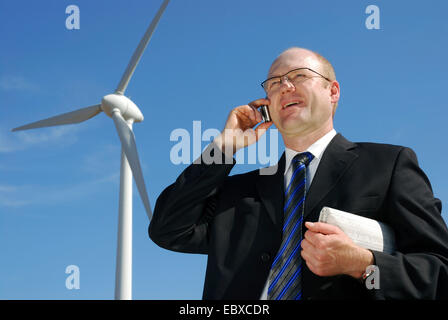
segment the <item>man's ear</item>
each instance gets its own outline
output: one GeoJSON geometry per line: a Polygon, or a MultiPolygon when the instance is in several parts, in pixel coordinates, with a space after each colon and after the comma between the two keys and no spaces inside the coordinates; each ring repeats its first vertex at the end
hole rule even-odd
{"type": "Polygon", "coordinates": [[[335,80],[331,82],[330,87],[330,92],[331,102],[333,105],[334,106],[333,109],[332,117],[334,118],[340,96],[340,88],[339,83],[335,80]]]}
{"type": "Polygon", "coordinates": [[[335,104],[337,104],[339,100],[340,96],[340,87],[339,83],[335,80],[331,82],[330,86],[331,102],[335,104]]]}

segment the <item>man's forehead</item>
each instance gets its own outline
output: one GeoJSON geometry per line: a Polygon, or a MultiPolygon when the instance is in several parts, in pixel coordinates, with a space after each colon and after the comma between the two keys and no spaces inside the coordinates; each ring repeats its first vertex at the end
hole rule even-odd
{"type": "Polygon", "coordinates": [[[320,64],[317,59],[313,52],[306,50],[291,50],[283,53],[274,61],[270,68],[268,73],[268,77],[277,76],[282,75],[293,69],[297,68],[306,67],[314,69],[317,71],[320,70],[320,64]]]}

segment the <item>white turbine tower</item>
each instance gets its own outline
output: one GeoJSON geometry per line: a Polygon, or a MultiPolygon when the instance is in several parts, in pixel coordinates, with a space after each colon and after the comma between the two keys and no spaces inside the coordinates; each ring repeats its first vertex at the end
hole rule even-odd
{"type": "Polygon", "coordinates": [[[135,181],[149,219],[151,219],[152,215],[147,193],[132,129],[133,122],[143,122],[143,116],[140,110],[128,97],[124,96],[125,91],[136,67],[169,1],[164,0],[156,15],[149,26],[134,53],[114,93],[104,96],[100,104],[95,105],[59,115],[12,129],[14,131],[78,123],[85,121],[103,112],[113,119],[122,145],[120,177],[119,212],[116,268],[115,291],[115,299],[128,300],[132,299],[132,174],[135,181]]]}

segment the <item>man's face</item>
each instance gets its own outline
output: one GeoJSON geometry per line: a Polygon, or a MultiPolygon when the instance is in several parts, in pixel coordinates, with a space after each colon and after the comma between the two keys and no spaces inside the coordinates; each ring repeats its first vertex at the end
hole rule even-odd
{"type": "MultiPolygon", "coordinates": [[[[334,91],[335,81],[331,83],[309,70],[305,70],[304,73],[313,77],[305,80],[294,86],[290,81],[282,81],[278,90],[272,93],[268,92],[268,98],[270,101],[269,109],[272,120],[283,136],[287,136],[291,137],[301,135],[301,136],[321,130],[325,130],[333,127],[333,103],[335,98],[334,91]]],[[[301,68],[309,68],[314,70],[327,77],[320,63],[313,53],[306,50],[297,49],[284,52],[273,64],[269,71],[268,78],[276,76],[281,76],[294,69],[301,68]]],[[[339,97],[339,87],[336,82],[337,100],[339,97]]]]}

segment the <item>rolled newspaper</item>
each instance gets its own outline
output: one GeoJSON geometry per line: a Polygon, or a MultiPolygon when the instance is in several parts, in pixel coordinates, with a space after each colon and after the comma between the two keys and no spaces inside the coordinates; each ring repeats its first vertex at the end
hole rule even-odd
{"type": "Polygon", "coordinates": [[[351,238],[354,243],[364,248],[387,253],[391,253],[395,252],[395,237],[393,229],[384,223],[368,218],[357,215],[347,212],[328,207],[323,207],[320,213],[319,222],[322,222],[337,226],[346,234],[351,238]]]}

